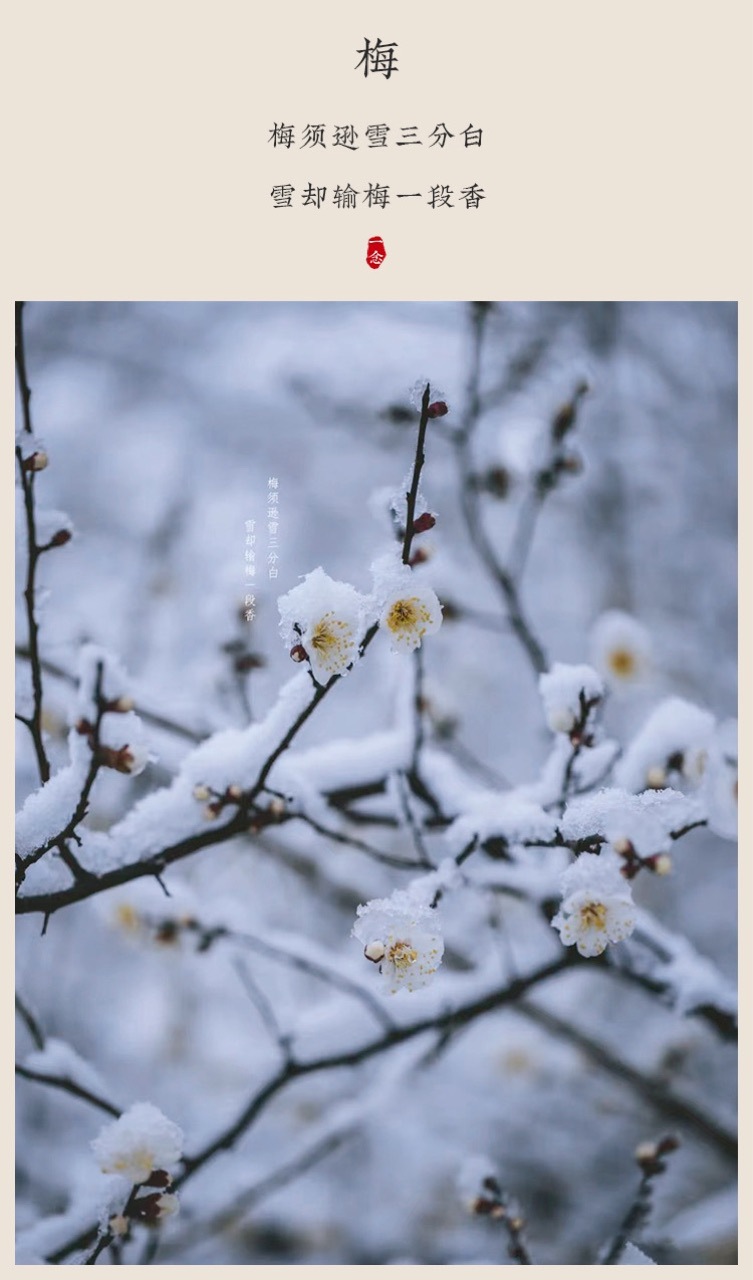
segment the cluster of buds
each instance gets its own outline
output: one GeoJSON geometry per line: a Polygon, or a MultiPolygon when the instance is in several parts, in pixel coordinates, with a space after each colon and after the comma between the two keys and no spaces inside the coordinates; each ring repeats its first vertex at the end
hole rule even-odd
{"type": "MultiPolygon", "coordinates": [[[[85,737],[98,765],[129,775],[140,773],[147,762],[148,753],[143,747],[126,743],[122,747],[115,748],[99,742],[99,727],[91,722],[87,717],[81,717],[75,724],[76,732],[85,737]]],[[[98,723],[104,713],[126,714],[134,710],[135,704],[133,698],[127,695],[120,695],[111,699],[100,699],[98,723]]]]}
{"type": "Polygon", "coordinates": [[[639,1144],[635,1151],[635,1159],[646,1181],[664,1172],[666,1168],[664,1157],[678,1149],[680,1144],[679,1139],[673,1135],[667,1135],[656,1142],[644,1142],[639,1144]]]}
{"type": "MultiPolygon", "coordinates": [[[[496,1178],[492,1174],[483,1178],[478,1196],[470,1205],[470,1210],[474,1215],[487,1216],[496,1220],[500,1220],[506,1217],[509,1211],[503,1197],[501,1188],[496,1178]]],[[[524,1221],[520,1218],[520,1228],[524,1221]]]]}
{"type": "Polygon", "coordinates": [[[531,1263],[524,1241],[523,1234],[526,1224],[525,1220],[518,1208],[509,1198],[504,1195],[495,1175],[489,1174],[482,1179],[479,1193],[470,1204],[470,1211],[475,1215],[487,1217],[494,1221],[503,1223],[509,1237],[509,1255],[518,1262],[531,1263]]]}
{"type": "Polygon", "coordinates": [[[208,820],[213,820],[219,816],[228,805],[238,805],[242,802],[244,795],[244,789],[238,784],[229,784],[223,792],[219,792],[205,784],[201,783],[194,786],[193,791],[193,798],[200,802],[206,802],[202,815],[208,820]]]}
{"type": "Polygon", "coordinates": [[[668,875],[672,869],[672,859],[668,854],[663,853],[646,856],[641,856],[627,837],[622,837],[614,841],[612,847],[623,861],[621,873],[625,879],[630,880],[634,879],[642,868],[662,877],[668,875]]]}
{"type": "Polygon", "coordinates": [[[580,400],[586,395],[589,389],[587,383],[581,382],[576,388],[571,398],[557,410],[551,424],[552,453],[549,462],[537,472],[535,479],[537,491],[541,497],[555,487],[562,474],[578,475],[583,469],[583,461],[579,454],[564,447],[564,441],[573,429],[576,423],[580,400]]]}
{"type": "Polygon", "coordinates": [[[127,1236],[134,1222],[151,1227],[156,1227],[167,1218],[173,1216],[179,1209],[178,1196],[168,1190],[172,1183],[172,1177],[166,1170],[158,1169],[153,1172],[146,1181],[134,1187],[128,1200],[121,1213],[112,1216],[107,1224],[113,1237],[122,1238],[127,1236]]]}

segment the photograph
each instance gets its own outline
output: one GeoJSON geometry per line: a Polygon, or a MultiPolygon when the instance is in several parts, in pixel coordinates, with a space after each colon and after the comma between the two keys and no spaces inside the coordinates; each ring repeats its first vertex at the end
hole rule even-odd
{"type": "Polygon", "coordinates": [[[44,301],[15,302],[16,1262],[21,1265],[737,1265],[737,673],[738,307],[734,301],[44,301]]]}

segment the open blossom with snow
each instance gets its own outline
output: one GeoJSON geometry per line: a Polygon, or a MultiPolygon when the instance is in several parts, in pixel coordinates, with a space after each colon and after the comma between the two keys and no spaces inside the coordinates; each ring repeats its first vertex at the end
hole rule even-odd
{"type": "Polygon", "coordinates": [[[539,689],[548,726],[554,732],[569,734],[583,714],[582,698],[591,703],[596,703],[602,699],[604,692],[603,682],[597,672],[588,665],[554,663],[550,670],[539,677],[539,689]]]}
{"type": "Polygon", "coordinates": [[[644,680],[650,669],[652,653],[650,636],[645,627],[629,614],[620,610],[608,610],[597,619],[591,631],[591,655],[594,666],[614,690],[624,690],[644,680]]]}
{"type": "Polygon", "coordinates": [[[325,683],[334,675],[343,675],[358,656],[358,648],[365,629],[365,600],[350,584],[333,580],[319,567],[307,575],[303,582],[278,600],[283,638],[309,661],[313,675],[319,683],[325,683]]]}
{"type": "Polygon", "coordinates": [[[442,615],[440,602],[432,589],[425,586],[415,586],[411,583],[391,595],[383,607],[379,623],[389,634],[393,650],[401,652],[410,652],[419,647],[425,635],[435,633],[441,625],[442,615]]]}
{"type": "Polygon", "coordinates": [[[149,1103],[136,1103],[117,1120],[105,1127],[91,1145],[103,1173],[121,1175],[137,1185],[147,1180],[155,1170],[168,1170],[180,1160],[183,1148],[183,1134],[178,1126],[166,1118],[158,1108],[149,1103]]]}
{"type": "Polygon", "coordinates": [[[358,917],[351,934],[364,944],[364,956],[377,965],[384,981],[392,993],[402,989],[412,991],[427,984],[441,963],[444,947],[437,911],[422,903],[404,891],[396,891],[390,898],[374,900],[358,907],[358,917]]]}
{"type": "Polygon", "coordinates": [[[620,873],[618,864],[610,854],[583,854],[567,869],[562,878],[563,897],[560,909],[551,922],[558,931],[564,946],[576,945],[579,953],[585,957],[599,956],[610,943],[616,943],[630,936],[635,926],[636,916],[629,886],[620,873]]]}

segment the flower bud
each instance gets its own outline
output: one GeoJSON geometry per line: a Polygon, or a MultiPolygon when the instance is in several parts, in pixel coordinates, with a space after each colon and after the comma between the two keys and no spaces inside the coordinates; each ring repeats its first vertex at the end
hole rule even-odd
{"type": "Polygon", "coordinates": [[[384,945],[381,941],[373,941],[365,946],[364,953],[365,958],[375,963],[379,963],[384,957],[386,953],[386,949],[384,945]]]}
{"type": "Polygon", "coordinates": [[[194,786],[192,793],[195,800],[202,802],[209,800],[211,793],[210,789],[204,784],[198,784],[194,786]]]}
{"type": "Polygon", "coordinates": [[[669,874],[672,869],[672,860],[670,856],[666,854],[660,854],[655,859],[653,869],[656,875],[663,876],[669,874]]]}
{"type": "Polygon", "coordinates": [[[123,1236],[129,1231],[129,1220],[122,1214],[116,1214],[109,1219],[108,1228],[112,1235],[118,1237],[123,1236]]]}
{"type": "Polygon", "coordinates": [[[612,842],[612,846],[614,850],[620,857],[629,858],[635,851],[631,841],[625,837],[620,837],[612,842]]]}
{"type": "Polygon", "coordinates": [[[429,418],[435,418],[445,416],[449,411],[447,403],[443,401],[436,401],[429,405],[427,413],[429,418]]]}
{"type": "Polygon", "coordinates": [[[123,695],[106,703],[105,710],[109,712],[120,713],[126,713],[135,709],[135,704],[134,699],[129,696],[123,695]]]}
{"type": "Polygon", "coordinates": [[[237,802],[243,798],[243,788],[237,784],[232,784],[226,788],[226,795],[229,800],[237,802]]]}
{"type": "Polygon", "coordinates": [[[275,817],[282,817],[286,811],[286,807],[284,801],[278,797],[274,797],[271,801],[269,807],[269,813],[275,817]]]}
{"type": "Polygon", "coordinates": [[[652,766],[648,771],[646,777],[647,787],[651,789],[662,789],[666,787],[667,781],[667,773],[663,766],[652,766]]]}
{"type": "Polygon", "coordinates": [[[290,651],[290,656],[293,661],[297,663],[300,663],[308,659],[308,655],[304,647],[299,643],[293,646],[290,651]]]}
{"type": "Polygon", "coordinates": [[[28,472],[41,471],[47,467],[49,459],[47,453],[43,450],[38,450],[25,458],[23,464],[23,469],[28,472]]]}
{"type": "Polygon", "coordinates": [[[435,517],[428,512],[425,512],[414,521],[412,529],[413,534],[419,534],[427,531],[434,527],[436,523],[435,517]]]}
{"type": "Polygon", "coordinates": [[[58,547],[64,545],[70,541],[72,537],[72,533],[69,529],[61,528],[52,537],[48,545],[51,547],[58,547]]]}

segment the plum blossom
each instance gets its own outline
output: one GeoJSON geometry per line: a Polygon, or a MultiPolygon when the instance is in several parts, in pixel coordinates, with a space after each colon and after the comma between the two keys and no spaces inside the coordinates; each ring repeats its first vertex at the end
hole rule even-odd
{"type": "Polygon", "coordinates": [[[278,600],[283,637],[302,659],[308,659],[314,678],[322,684],[335,675],[343,675],[358,657],[358,648],[364,632],[364,598],[349,584],[333,580],[319,567],[307,575],[302,583],[278,600]]]}
{"type": "Polygon", "coordinates": [[[626,690],[644,680],[650,669],[652,652],[650,636],[645,627],[629,614],[620,610],[608,610],[597,619],[591,631],[591,655],[594,666],[613,690],[626,690]]]}
{"type": "Polygon", "coordinates": [[[419,647],[425,635],[435,633],[441,625],[442,615],[440,602],[432,589],[425,586],[414,587],[412,583],[390,596],[384,606],[379,623],[389,632],[392,649],[399,652],[410,652],[419,647]]]}
{"type": "Polygon", "coordinates": [[[113,1123],[105,1126],[91,1145],[103,1173],[120,1175],[128,1179],[135,1185],[141,1184],[156,1170],[167,1170],[181,1159],[183,1147],[183,1135],[179,1127],[165,1117],[159,1109],[150,1103],[136,1103],[113,1123]]]}
{"type": "Polygon", "coordinates": [[[374,900],[357,908],[357,919],[351,934],[364,944],[364,956],[378,966],[384,982],[392,994],[402,989],[412,991],[426,985],[440,965],[444,949],[437,911],[422,903],[405,891],[396,891],[390,898],[374,900]]]}
{"type": "Polygon", "coordinates": [[[560,910],[550,923],[558,930],[564,946],[576,945],[580,955],[587,957],[600,955],[610,943],[622,941],[632,933],[636,922],[636,915],[629,886],[620,873],[618,864],[611,854],[582,854],[576,862],[569,867],[562,877],[563,896],[560,910]]]}

